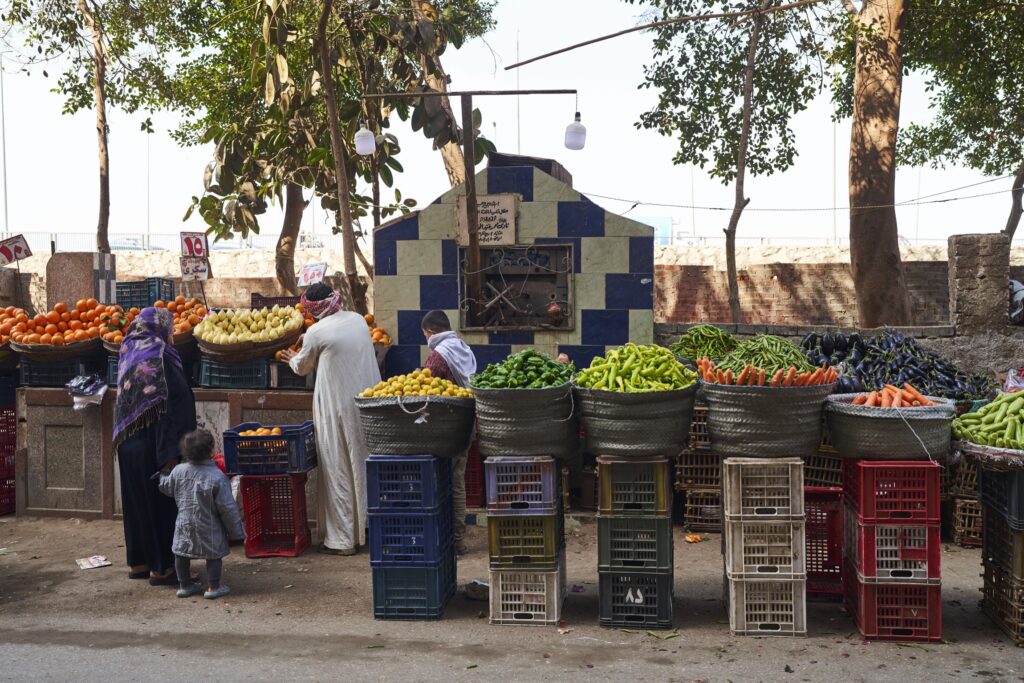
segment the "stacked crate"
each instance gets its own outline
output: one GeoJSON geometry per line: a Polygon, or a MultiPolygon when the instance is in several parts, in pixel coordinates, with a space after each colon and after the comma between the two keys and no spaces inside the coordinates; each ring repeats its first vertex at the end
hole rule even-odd
{"type": "MultiPolygon", "coordinates": [[[[954,468],[951,476],[950,493],[953,505],[953,539],[956,544],[966,547],[980,547],[982,543],[982,507],[978,497],[978,468],[975,461],[964,459],[954,468]]],[[[944,472],[952,467],[947,465],[943,468],[944,472]]]]}
{"type": "Polygon", "coordinates": [[[598,456],[597,461],[599,474],[598,521],[599,621],[602,627],[662,629],[671,628],[673,619],[674,550],[671,513],[672,507],[672,484],[670,462],[666,457],[626,457],[598,456]]]}
{"type": "Polygon", "coordinates": [[[805,486],[804,493],[806,524],[806,544],[807,590],[808,598],[831,599],[841,599],[844,591],[843,576],[843,556],[844,512],[842,487],[819,487],[805,486]]]}
{"type": "Polygon", "coordinates": [[[679,457],[676,469],[676,489],[685,492],[684,511],[684,528],[690,531],[701,532],[718,532],[722,531],[721,490],[721,459],[712,454],[707,429],[708,406],[697,405],[694,409],[688,446],[679,457]]]}
{"type": "Polygon", "coordinates": [[[15,480],[16,422],[15,406],[11,405],[1,405],[0,410],[0,515],[15,513],[15,497],[16,493],[15,480]]]}
{"type": "Polygon", "coordinates": [[[730,458],[723,461],[723,490],[725,521],[724,548],[730,630],[736,635],[806,635],[807,558],[805,552],[806,527],[805,522],[803,463],[802,458],[730,458]]]}
{"type": "Polygon", "coordinates": [[[448,603],[456,591],[456,566],[451,469],[451,460],[427,455],[409,456],[371,455],[367,460],[367,498],[370,557],[372,573],[374,618],[386,620],[424,620],[441,618],[448,603]]]}
{"type": "Polygon", "coordinates": [[[823,415],[822,434],[822,442],[816,454],[804,458],[804,480],[806,486],[818,488],[837,487],[841,486],[842,459],[832,443],[827,426],[827,422],[823,415]]]}
{"type": "Polygon", "coordinates": [[[484,461],[490,565],[490,624],[554,625],[559,622],[567,588],[564,526],[559,469],[554,458],[543,456],[527,457],[491,457],[484,461]]]}
{"type": "Polygon", "coordinates": [[[940,553],[940,465],[930,462],[902,461],[865,461],[849,460],[844,463],[845,515],[845,561],[844,574],[846,606],[865,639],[891,641],[940,641],[942,636],[940,553]]]}
{"type": "Polygon", "coordinates": [[[1004,472],[981,469],[979,479],[979,488],[982,505],[983,529],[983,591],[982,610],[1019,646],[1024,646],[1024,470],[1014,470],[1004,472]]]}

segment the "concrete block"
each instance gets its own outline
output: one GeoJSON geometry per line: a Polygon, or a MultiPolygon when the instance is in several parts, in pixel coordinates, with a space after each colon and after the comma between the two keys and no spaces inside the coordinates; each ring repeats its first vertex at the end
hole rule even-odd
{"type": "Polygon", "coordinates": [[[519,203],[517,222],[517,239],[518,243],[530,244],[535,239],[541,237],[557,237],[557,202],[539,202],[535,201],[530,203],[519,203]]]}
{"type": "Polygon", "coordinates": [[[654,325],[653,310],[635,309],[629,311],[629,340],[634,343],[639,344],[651,344],[654,340],[654,325]]]}
{"type": "Polygon", "coordinates": [[[591,237],[582,239],[582,260],[581,269],[582,273],[629,273],[629,242],[627,237],[591,237]]]}
{"type": "Polygon", "coordinates": [[[420,240],[430,240],[455,239],[456,208],[454,204],[432,204],[421,210],[418,218],[419,224],[419,234],[420,240]]]}
{"type": "MultiPolygon", "coordinates": [[[[425,275],[442,275],[442,247],[440,239],[432,240],[421,240],[405,240],[397,242],[397,257],[398,271],[402,276],[425,275]]],[[[418,302],[414,308],[419,307],[418,302]]]]}
{"type": "MultiPolygon", "coordinates": [[[[381,316],[397,315],[398,310],[420,310],[420,280],[418,276],[401,276],[378,276],[375,280],[374,308],[381,316]]],[[[396,327],[388,331],[394,334],[397,328],[397,321],[396,327]]]]}

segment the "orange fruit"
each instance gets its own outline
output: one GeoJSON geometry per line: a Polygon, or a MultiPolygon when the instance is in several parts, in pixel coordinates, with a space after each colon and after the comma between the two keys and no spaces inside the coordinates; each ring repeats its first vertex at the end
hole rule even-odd
{"type": "Polygon", "coordinates": [[[63,332],[68,330],[68,323],[63,321],[57,325],[59,332],[63,332]]]}
{"type": "Polygon", "coordinates": [[[75,310],[80,312],[88,309],[88,304],[86,299],[81,299],[76,302],[75,306],[75,310]]]}
{"type": "Polygon", "coordinates": [[[80,320],[72,320],[69,325],[70,330],[76,331],[83,329],[84,325],[80,320]]]}
{"type": "Polygon", "coordinates": [[[295,309],[300,312],[304,312],[305,310],[303,303],[299,303],[295,305],[295,309]]]}
{"type": "MultiPolygon", "coordinates": [[[[55,334],[58,330],[58,326],[52,323],[45,326],[44,331],[45,333],[50,335],[55,334]]],[[[3,327],[0,327],[0,333],[4,332],[3,331],[3,327]]]]}
{"type": "Polygon", "coordinates": [[[40,343],[41,336],[37,334],[31,334],[26,336],[26,343],[31,344],[36,344],[40,343]]]}
{"type": "Polygon", "coordinates": [[[80,328],[79,330],[75,331],[75,338],[76,342],[79,341],[86,341],[90,338],[88,333],[80,328]]]}
{"type": "Polygon", "coordinates": [[[52,338],[51,334],[42,334],[38,343],[47,345],[51,344],[52,338]]]}
{"type": "Polygon", "coordinates": [[[304,321],[304,325],[307,329],[313,325],[314,321],[310,318],[306,318],[304,321]]]}
{"type": "Polygon", "coordinates": [[[120,344],[123,340],[124,339],[123,335],[119,332],[115,334],[113,340],[115,344],[120,344]]]}
{"type": "Polygon", "coordinates": [[[282,350],[277,350],[274,355],[274,359],[277,361],[281,361],[283,352],[282,350]]]}
{"type": "Polygon", "coordinates": [[[373,325],[375,320],[374,316],[372,314],[368,313],[364,316],[364,318],[369,325],[373,325]]]}
{"type": "Polygon", "coordinates": [[[27,330],[27,322],[20,321],[15,324],[14,330],[22,333],[27,330]]]}
{"type": "Polygon", "coordinates": [[[271,435],[278,436],[282,435],[282,431],[280,427],[275,427],[271,429],[271,435]]]}
{"type": "Polygon", "coordinates": [[[87,331],[88,338],[95,338],[99,337],[100,333],[100,329],[96,327],[90,327],[87,331]]]}
{"type": "Polygon", "coordinates": [[[172,313],[176,312],[178,305],[176,302],[172,301],[166,305],[167,310],[172,313]]]}
{"type": "Polygon", "coordinates": [[[46,320],[51,323],[59,322],[60,318],[60,313],[53,311],[49,311],[45,316],[46,320]]]}
{"type": "Polygon", "coordinates": [[[188,323],[192,326],[198,325],[202,321],[196,314],[190,314],[187,319],[188,323]]]}
{"type": "Polygon", "coordinates": [[[81,311],[77,310],[70,312],[70,320],[72,321],[76,321],[80,319],[81,315],[81,311]]]}
{"type": "Polygon", "coordinates": [[[54,311],[59,314],[67,312],[68,308],[67,304],[61,302],[54,305],[54,311]]]}
{"type": "Polygon", "coordinates": [[[17,323],[28,323],[28,317],[26,313],[23,312],[16,315],[15,319],[17,323]]]}
{"type": "Polygon", "coordinates": [[[45,315],[40,314],[35,316],[32,320],[32,324],[36,326],[44,326],[47,322],[45,315]]]}
{"type": "Polygon", "coordinates": [[[166,307],[166,303],[162,300],[158,300],[152,305],[156,308],[162,308],[166,307]]]}
{"type": "Polygon", "coordinates": [[[9,306],[4,309],[3,313],[6,315],[13,315],[15,311],[15,307],[13,306],[9,306]]]}
{"type": "Polygon", "coordinates": [[[183,321],[179,327],[179,333],[186,333],[191,331],[192,327],[188,321],[183,321]]]}
{"type": "Polygon", "coordinates": [[[98,306],[98,301],[94,298],[91,298],[87,299],[86,304],[89,309],[93,309],[98,306]]]}
{"type": "Polygon", "coordinates": [[[94,309],[96,314],[98,315],[103,314],[107,312],[108,308],[106,305],[100,304],[94,309]]]}
{"type": "Polygon", "coordinates": [[[184,296],[180,295],[178,295],[175,299],[175,303],[180,305],[186,303],[186,300],[184,296]]]}
{"type": "Polygon", "coordinates": [[[66,343],[64,337],[58,334],[52,337],[51,344],[55,346],[62,346],[66,343]]]}
{"type": "Polygon", "coordinates": [[[10,322],[6,322],[0,326],[0,335],[10,336],[14,328],[14,324],[10,322]]]}

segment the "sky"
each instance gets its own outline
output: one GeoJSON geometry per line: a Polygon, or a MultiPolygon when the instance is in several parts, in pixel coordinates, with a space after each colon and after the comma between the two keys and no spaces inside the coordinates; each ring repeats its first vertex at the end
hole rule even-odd
{"type": "MultiPolygon", "coordinates": [[[[571,95],[475,98],[474,105],[483,111],[483,132],[503,151],[557,159],[573,175],[574,187],[610,210],[671,227],[680,241],[704,238],[717,243],[728,220],[728,212],[632,204],[636,202],[731,207],[735,191],[696,168],[671,163],[678,141],[633,126],[656,99],[654,91],[637,89],[651,55],[651,34],[639,32],[506,72],[503,67],[525,58],[641,23],[641,8],[615,0],[498,0],[495,29],[487,36],[446,52],[442,60],[455,89],[576,88],[579,102],[571,95]],[[564,130],[578,107],[587,130],[587,144],[580,152],[563,147],[564,130]]],[[[55,79],[18,74],[7,64],[4,80],[8,233],[25,232],[37,251],[56,233],[59,249],[86,250],[94,244],[98,187],[94,114],[90,111],[64,116],[61,96],[49,91],[55,79]]],[[[849,120],[832,124],[827,94],[794,119],[799,153],[795,166],[784,174],[747,179],[747,193],[751,200],[738,228],[739,243],[770,242],[820,244],[846,239],[849,213],[831,207],[845,207],[849,120]],[[755,211],[794,208],[825,211],[755,211]]],[[[202,190],[202,170],[212,155],[212,147],[180,148],[167,134],[178,123],[174,114],[154,114],[155,135],[139,131],[144,114],[127,115],[115,110],[110,113],[111,234],[150,234],[154,242],[176,249],[178,231],[205,228],[198,216],[181,223],[191,197],[202,190]]],[[[1009,207],[1009,178],[943,196],[958,196],[1005,190],[1002,194],[948,203],[898,208],[899,234],[908,241],[943,242],[953,233],[997,231],[1003,227],[1009,207]]],[[[422,135],[398,121],[392,128],[402,143],[401,161],[406,170],[398,180],[403,195],[427,204],[449,186],[439,155],[422,135]]],[[[906,168],[897,173],[897,203],[986,180],[980,173],[957,167],[941,170],[906,168]]],[[[905,79],[901,123],[930,119],[922,80],[911,75],[905,79]]],[[[311,202],[304,218],[304,230],[322,237],[330,246],[341,238],[330,236],[328,216],[311,202]]],[[[266,245],[272,245],[282,217],[278,206],[259,217],[266,245]]]]}

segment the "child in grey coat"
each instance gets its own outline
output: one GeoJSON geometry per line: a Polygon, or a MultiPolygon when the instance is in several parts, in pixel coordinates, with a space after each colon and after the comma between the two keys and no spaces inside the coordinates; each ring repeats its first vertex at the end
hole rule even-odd
{"type": "Polygon", "coordinates": [[[175,566],[180,586],[176,596],[184,598],[203,592],[202,587],[191,579],[190,565],[191,559],[206,559],[208,589],[203,593],[206,599],[215,599],[229,594],[229,587],[221,584],[222,558],[229,554],[229,540],[242,540],[245,534],[240,514],[232,494],[229,480],[220,470],[212,458],[214,446],[213,436],[205,430],[197,430],[183,436],[180,448],[183,460],[169,473],[161,474],[159,487],[163,493],[175,499],[178,511],[172,548],[175,558],[175,566]]]}

